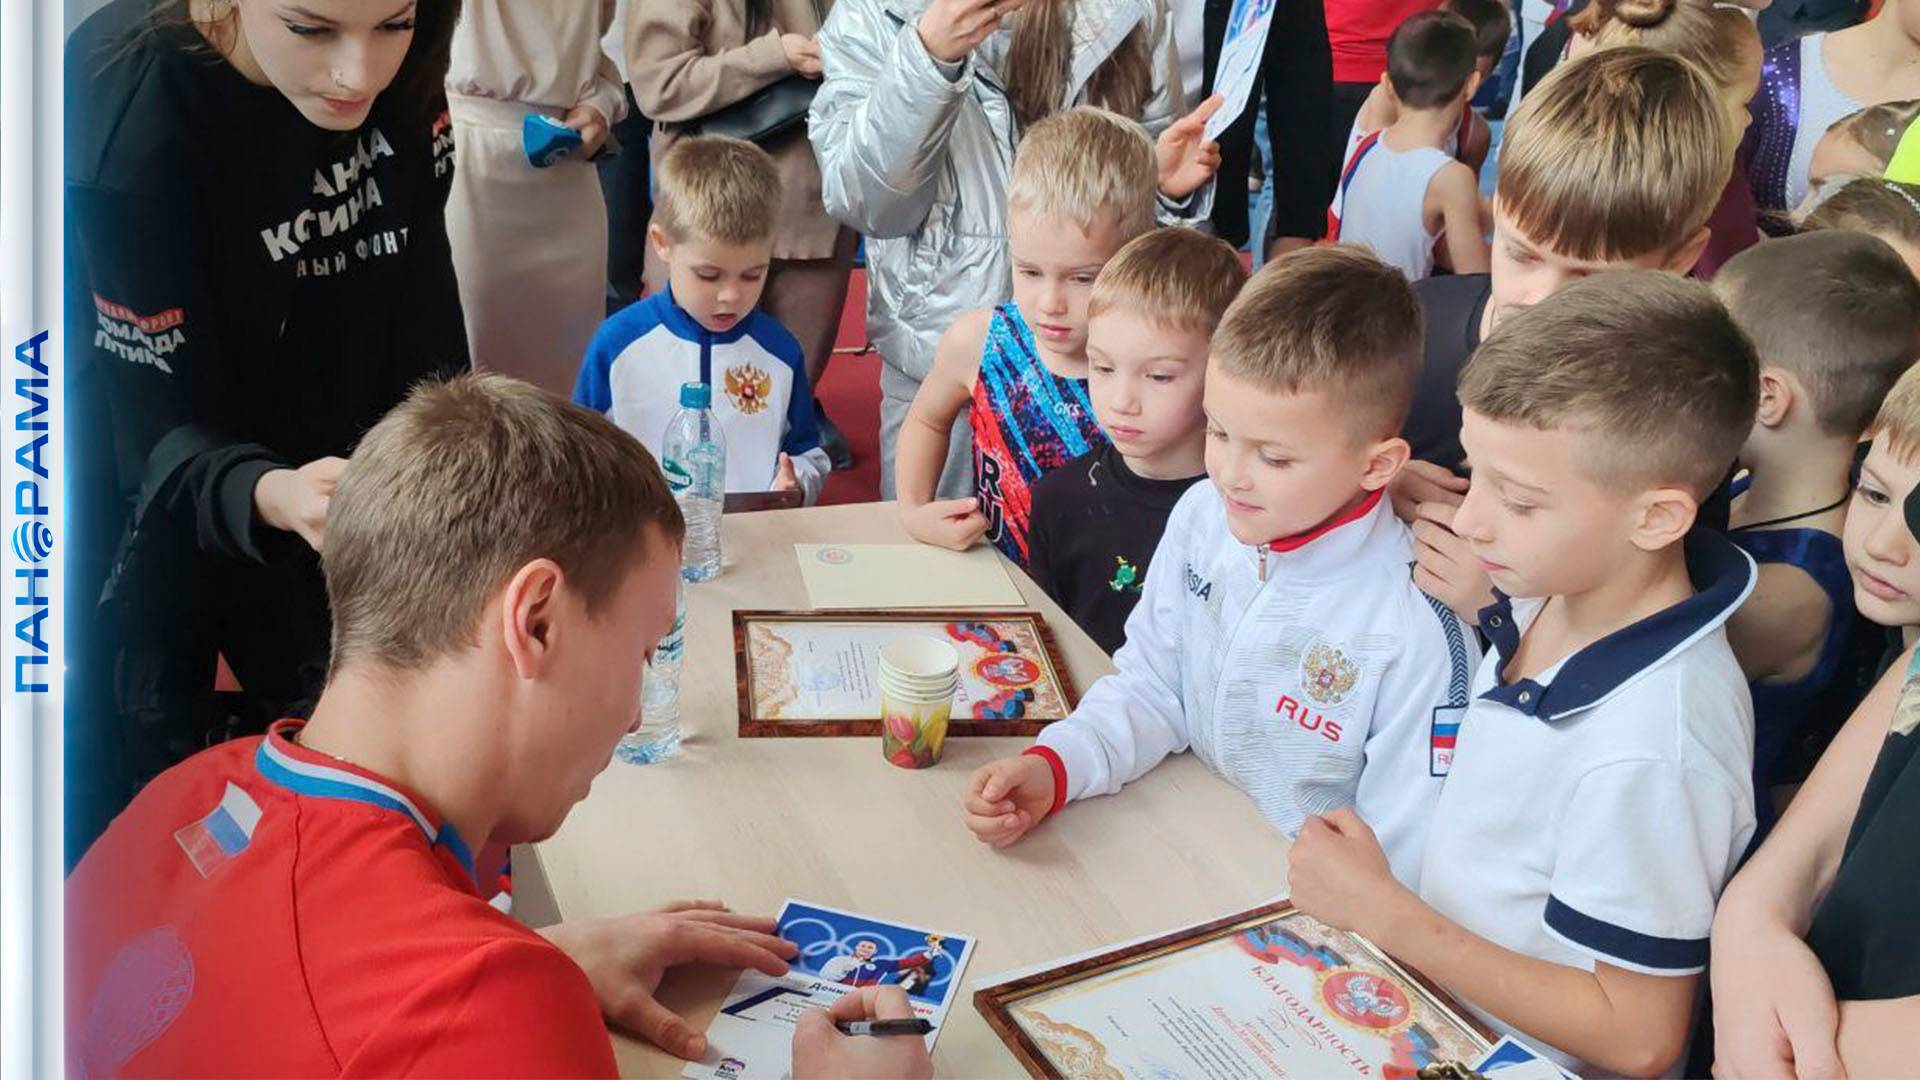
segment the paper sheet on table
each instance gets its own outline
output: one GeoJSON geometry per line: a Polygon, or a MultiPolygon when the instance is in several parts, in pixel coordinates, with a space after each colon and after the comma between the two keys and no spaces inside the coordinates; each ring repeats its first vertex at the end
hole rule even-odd
{"type": "Polygon", "coordinates": [[[920,544],[841,544],[829,545],[795,544],[795,552],[813,609],[879,608],[1024,607],[1026,602],[996,552],[983,544],[962,553],[920,544]]]}
{"type": "Polygon", "coordinates": [[[778,934],[800,947],[787,976],[772,977],[750,970],[743,972],[707,1031],[709,1050],[704,1060],[686,1065],[681,1075],[692,1080],[778,1080],[791,1074],[791,1039],[799,1016],[808,1009],[826,1007],[858,986],[897,985],[906,991],[915,1015],[934,1025],[924,1040],[930,1052],[961,992],[961,979],[975,945],[971,937],[919,928],[789,899],[777,918],[778,934]]]}
{"type": "Polygon", "coordinates": [[[1224,97],[1223,106],[1210,117],[1205,128],[1205,139],[1214,140],[1241,115],[1248,104],[1263,55],[1277,0],[1235,0],[1215,71],[1212,91],[1224,97]]]}

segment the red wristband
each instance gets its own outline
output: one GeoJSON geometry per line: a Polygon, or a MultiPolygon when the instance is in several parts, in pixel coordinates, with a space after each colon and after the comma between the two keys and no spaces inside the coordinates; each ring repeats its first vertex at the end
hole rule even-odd
{"type": "Polygon", "coordinates": [[[1033,755],[1041,758],[1049,765],[1055,785],[1053,802],[1048,814],[1057,813],[1066,803],[1068,790],[1067,775],[1063,761],[1056,751],[1044,745],[1037,744],[1023,751],[1023,755],[1033,755]]]}

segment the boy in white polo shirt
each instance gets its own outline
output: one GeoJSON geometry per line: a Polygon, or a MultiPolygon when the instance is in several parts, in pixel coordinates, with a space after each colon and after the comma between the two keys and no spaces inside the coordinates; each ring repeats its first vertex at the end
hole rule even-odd
{"type": "Polygon", "coordinates": [[[1572,1070],[1661,1076],[1682,1054],[1717,897],[1753,833],[1752,710],[1744,677],[1722,629],[1755,582],[1753,562],[1716,532],[1689,536],[1698,505],[1724,476],[1754,422],[1758,367],[1751,345],[1706,286],[1653,270],[1628,270],[1594,276],[1513,317],[1474,355],[1459,383],[1472,484],[1454,522],[1500,591],[1479,619],[1495,650],[1480,667],[1449,778],[1436,808],[1417,892],[1394,883],[1368,825],[1349,812],[1306,823],[1290,856],[1291,896],[1309,914],[1364,935],[1456,992],[1497,1025],[1517,1032],[1572,1070]]]}
{"type": "Polygon", "coordinates": [[[1309,815],[1355,805],[1380,822],[1395,872],[1409,884],[1417,882],[1427,823],[1450,757],[1475,658],[1455,615],[1411,584],[1411,535],[1381,496],[1409,454],[1399,432],[1417,380],[1422,336],[1419,308],[1403,275],[1361,248],[1321,247],[1288,254],[1256,275],[1228,308],[1212,340],[1203,397],[1208,483],[1194,485],[1173,509],[1115,661],[1117,671],[1094,685],[1071,717],[1048,727],[1026,754],[989,763],[974,774],[965,805],[968,826],[984,841],[1004,847],[1072,799],[1116,792],[1173,753],[1189,749],[1250,795],[1273,823],[1291,836],[1309,815]]]}

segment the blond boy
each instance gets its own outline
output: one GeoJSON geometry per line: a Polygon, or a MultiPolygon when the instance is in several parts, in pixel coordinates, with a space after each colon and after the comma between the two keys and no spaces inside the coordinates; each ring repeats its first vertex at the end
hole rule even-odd
{"type": "Polygon", "coordinates": [[[1033,487],[1029,573],[1075,622],[1110,653],[1118,649],[1169,515],[1184,492],[1204,475],[1205,418],[1202,403],[1209,339],[1248,276],[1238,254],[1224,242],[1192,230],[1163,228],[1134,239],[1106,264],[1096,281],[1088,309],[1089,397],[1108,443],[1043,478],[1033,487]]]}
{"type": "Polygon", "coordinates": [[[1758,383],[1752,347],[1706,286],[1644,269],[1581,281],[1503,325],[1468,365],[1460,388],[1473,481],[1454,524],[1500,592],[1479,619],[1495,650],[1480,666],[1416,888],[1395,883],[1362,808],[1307,822],[1290,856],[1290,894],[1310,914],[1364,935],[1458,993],[1499,1027],[1518,1032],[1572,1070],[1641,1076],[1662,1075],[1682,1053],[1717,896],[1753,834],[1751,703],[1723,625],[1752,589],[1753,561],[1713,531],[1688,536],[1702,498],[1717,487],[1752,425],[1758,383]]]}
{"type": "Polygon", "coordinates": [[[1508,317],[1586,276],[1610,269],[1641,267],[1684,273],[1694,265],[1709,239],[1707,223],[1731,172],[1733,151],[1726,114],[1713,85],[1696,67],[1676,57],[1636,45],[1598,51],[1561,65],[1524,98],[1504,131],[1493,214],[1490,273],[1430,278],[1415,285],[1426,314],[1426,345],[1421,380],[1404,432],[1415,456],[1393,491],[1397,511],[1414,520],[1421,587],[1469,616],[1487,601],[1487,578],[1449,526],[1463,490],[1460,410],[1457,380],[1472,351],[1508,317]]]}
{"type": "Polygon", "coordinates": [[[1157,201],[1154,147],[1139,124],[1104,109],[1080,107],[1046,118],[1026,132],[1016,157],[1008,196],[1009,248],[1013,269],[1013,302],[961,315],[941,339],[933,367],[914,398],[895,450],[895,474],[902,518],[910,534],[921,541],[961,550],[984,538],[1017,564],[1026,565],[1032,483],[1104,443],[1087,391],[1087,311],[1096,278],[1107,261],[1128,241],[1154,228],[1157,201]],[[975,496],[964,499],[935,500],[955,422],[964,410],[973,438],[975,496]]]}
{"type": "Polygon", "coordinates": [[[743,140],[710,136],[682,139],[660,160],[655,174],[662,201],[647,234],[654,251],[669,268],[669,288],[612,315],[596,333],[576,382],[574,401],[604,413],[658,455],[684,383],[705,383],[727,444],[727,491],[799,490],[808,504],[815,502],[831,466],[820,441],[815,403],[798,340],[758,305],[770,262],[782,187],[776,166],[764,150],[743,140]]]}
{"type": "Polygon", "coordinates": [[[1393,874],[1416,885],[1430,812],[1449,764],[1472,663],[1458,619],[1411,584],[1409,531],[1384,504],[1384,489],[1407,455],[1397,433],[1417,372],[1419,312],[1403,276],[1361,249],[1335,246],[1297,251],[1264,267],[1229,308],[1213,340],[1204,393],[1208,479],[1190,490],[1172,513],[1112,674],[1095,684],[1069,719],[1049,726],[1027,753],[988,764],[974,774],[964,806],[967,824],[984,843],[1009,845],[1070,800],[1116,792],[1172,754],[1188,749],[1250,796],[1273,825],[1291,835],[1312,815],[1354,805],[1381,821],[1393,874]]]}

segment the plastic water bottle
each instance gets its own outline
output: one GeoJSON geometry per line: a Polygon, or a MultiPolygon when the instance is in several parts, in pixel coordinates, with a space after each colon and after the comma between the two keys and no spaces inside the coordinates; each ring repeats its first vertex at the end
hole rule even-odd
{"type": "Polygon", "coordinates": [[[639,729],[624,736],[616,749],[616,756],[622,761],[633,764],[650,764],[672,756],[678,749],[681,737],[680,726],[679,681],[684,656],[685,584],[676,586],[676,613],[672,629],[656,646],[644,677],[642,707],[639,729]]]}
{"type": "Polygon", "coordinates": [[[726,483],[726,453],[723,433],[710,409],[711,387],[704,383],[688,382],[680,389],[680,408],[670,420],[663,440],[662,469],[685,518],[686,534],[683,546],[682,578],[689,583],[708,580],[720,574],[722,563],[720,526],[726,483]]]}

